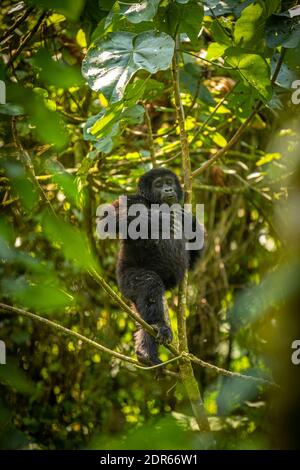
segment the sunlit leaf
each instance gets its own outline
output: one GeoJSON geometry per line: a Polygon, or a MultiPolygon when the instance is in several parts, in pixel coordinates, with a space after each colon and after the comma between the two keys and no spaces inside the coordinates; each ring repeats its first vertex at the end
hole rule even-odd
{"type": "Polygon", "coordinates": [[[152,20],[156,13],[160,0],[144,0],[134,3],[125,1],[119,2],[120,8],[121,13],[126,16],[127,20],[133,23],[139,23],[143,21],[147,21],[152,20]]]}
{"type": "Polygon", "coordinates": [[[266,26],[266,37],[268,46],[272,48],[277,47],[281,45],[286,48],[294,48],[298,46],[300,41],[300,15],[293,18],[290,17],[288,12],[285,12],[281,14],[275,14],[271,16],[267,21],[266,26]]]}
{"type": "Polygon", "coordinates": [[[259,94],[266,100],[270,99],[271,95],[271,89],[270,72],[268,64],[262,56],[255,54],[250,54],[246,53],[240,48],[233,47],[226,50],[226,59],[229,64],[237,69],[243,79],[256,89],[259,94]]]}
{"type": "Polygon", "coordinates": [[[153,31],[137,34],[126,32],[122,32],[110,33],[106,39],[97,41],[89,50],[83,62],[82,69],[83,74],[91,88],[96,91],[101,91],[111,103],[118,101],[123,97],[125,89],[129,81],[138,70],[145,70],[152,74],[158,71],[167,69],[170,65],[172,59],[174,48],[174,41],[170,36],[164,33],[156,33],[153,31]]]}
{"type": "Polygon", "coordinates": [[[247,48],[256,48],[256,49],[260,47],[260,42],[264,36],[264,29],[265,25],[264,10],[263,6],[258,2],[250,5],[244,9],[240,17],[237,21],[235,25],[234,33],[234,37],[236,44],[242,47],[247,48]]]}

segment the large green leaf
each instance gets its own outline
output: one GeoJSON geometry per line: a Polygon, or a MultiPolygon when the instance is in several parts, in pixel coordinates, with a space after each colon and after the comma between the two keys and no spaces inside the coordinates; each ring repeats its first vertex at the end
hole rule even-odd
{"type": "Polygon", "coordinates": [[[257,0],[242,10],[240,17],[235,24],[234,37],[236,44],[244,48],[257,50],[263,46],[263,42],[265,35],[265,31],[266,21],[269,16],[276,12],[280,5],[280,0],[257,0]]]}
{"type": "Polygon", "coordinates": [[[268,20],[266,24],[266,37],[268,46],[273,48],[281,45],[287,48],[293,48],[297,47],[300,41],[300,16],[296,16],[291,18],[289,12],[285,12],[281,14],[275,14],[271,16],[268,20]]]}
{"type": "Polygon", "coordinates": [[[231,67],[235,67],[243,79],[256,89],[259,94],[266,100],[269,100],[271,96],[271,92],[270,69],[263,57],[257,54],[250,54],[246,53],[241,49],[237,47],[231,47],[226,50],[226,60],[231,67]]]}
{"type": "Polygon", "coordinates": [[[84,140],[91,141],[96,149],[105,153],[108,153],[112,150],[114,142],[114,137],[119,134],[121,134],[120,127],[121,126],[134,124],[143,122],[144,112],[144,108],[139,105],[133,105],[125,107],[122,101],[113,105],[106,110],[102,111],[95,116],[91,116],[86,122],[83,128],[84,140]]]}
{"type": "Polygon", "coordinates": [[[241,3],[236,0],[205,0],[205,15],[208,16],[215,16],[213,17],[221,16],[234,13],[237,16],[239,16],[240,12],[252,2],[252,0],[245,0],[241,3]]]}
{"type": "Polygon", "coordinates": [[[152,20],[156,13],[160,0],[144,0],[137,3],[119,1],[120,11],[123,15],[125,15],[128,21],[132,23],[139,23],[143,21],[147,21],[152,20]]]}
{"type": "Polygon", "coordinates": [[[242,11],[241,17],[237,20],[234,31],[234,37],[236,44],[242,47],[247,48],[251,48],[254,46],[259,47],[260,42],[264,36],[264,29],[265,25],[264,10],[263,6],[258,2],[250,5],[242,11]]]}
{"type": "Polygon", "coordinates": [[[204,12],[203,6],[194,1],[191,1],[187,4],[181,4],[175,3],[171,5],[168,11],[168,21],[170,30],[173,35],[178,31],[187,35],[191,41],[197,41],[202,25],[203,18],[204,12]]]}
{"type": "Polygon", "coordinates": [[[90,87],[95,91],[101,91],[111,103],[117,102],[123,97],[126,86],[134,74],[139,70],[145,70],[152,74],[156,73],[159,70],[165,70],[170,66],[174,50],[174,41],[170,36],[164,33],[155,33],[155,31],[149,31],[137,35],[130,32],[115,32],[111,33],[103,40],[101,39],[91,46],[82,64],[82,72],[90,87]]]}

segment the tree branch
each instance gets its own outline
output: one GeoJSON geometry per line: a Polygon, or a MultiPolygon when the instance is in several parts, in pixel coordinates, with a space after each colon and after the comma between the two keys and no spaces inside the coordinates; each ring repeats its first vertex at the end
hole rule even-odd
{"type": "MultiPolygon", "coordinates": [[[[180,94],[179,75],[179,70],[177,62],[177,53],[179,41],[178,35],[176,38],[176,45],[172,63],[172,74],[176,113],[180,131],[180,138],[182,154],[182,166],[184,183],[185,197],[185,202],[190,204],[192,195],[191,164],[189,154],[189,148],[187,134],[185,128],[185,119],[183,107],[180,94]]],[[[188,359],[179,363],[179,365],[182,381],[186,389],[198,426],[200,431],[210,431],[209,423],[205,412],[204,405],[197,382],[195,378],[190,359],[187,355],[188,359]]],[[[179,301],[177,313],[177,318],[179,345],[179,353],[188,355],[188,347],[186,327],[186,317],[187,287],[188,273],[186,272],[184,278],[179,287],[179,301]]]]}
{"type": "Polygon", "coordinates": [[[156,168],[158,166],[156,161],[155,148],[154,144],[152,128],[151,119],[146,105],[144,105],[145,115],[145,122],[147,126],[148,134],[148,138],[149,148],[152,165],[153,168],[156,168]]]}
{"type": "Polygon", "coordinates": [[[83,335],[67,328],[61,325],[46,318],[28,311],[15,307],[6,304],[0,303],[0,310],[5,313],[21,315],[28,318],[32,320],[38,321],[59,331],[66,335],[75,337],[77,339],[101,351],[125,362],[127,362],[133,365],[137,368],[143,370],[150,370],[157,369],[180,359],[181,355],[170,359],[170,360],[154,366],[142,366],[138,361],[134,359],[112,350],[95,341],[90,339],[83,335]]]}
{"type": "MultiPolygon", "coordinates": [[[[21,315],[30,319],[38,321],[58,330],[67,335],[72,336],[94,347],[119,359],[132,364],[137,368],[144,370],[151,370],[163,367],[168,364],[187,357],[193,362],[205,368],[209,368],[222,375],[255,381],[265,385],[278,388],[278,385],[268,380],[232,372],[218,367],[204,361],[191,354],[179,353],[176,348],[170,348],[176,353],[176,357],[157,365],[153,366],[143,366],[136,360],[114,351],[80,334],[46,318],[28,311],[2,303],[0,303],[0,312],[21,315]]],[[[169,375],[173,375],[177,376],[177,374],[171,371],[164,371],[169,375]]]]}
{"type": "Polygon", "coordinates": [[[15,60],[35,34],[38,30],[47,13],[48,12],[43,12],[40,16],[33,28],[22,38],[18,47],[15,51],[11,56],[6,66],[7,68],[11,66],[15,60]]]}

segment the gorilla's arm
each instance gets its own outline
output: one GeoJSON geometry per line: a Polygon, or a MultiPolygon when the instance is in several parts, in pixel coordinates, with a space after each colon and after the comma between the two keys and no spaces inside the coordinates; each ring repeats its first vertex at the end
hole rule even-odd
{"type": "Polygon", "coordinates": [[[122,196],[110,204],[103,205],[100,212],[97,211],[97,230],[99,235],[105,238],[107,234],[126,236],[127,232],[128,226],[136,217],[136,213],[130,211],[130,208],[134,205],[139,205],[144,209],[142,212],[145,218],[145,222],[148,222],[150,215],[145,199],[138,195],[131,195],[129,196],[122,196]]]}

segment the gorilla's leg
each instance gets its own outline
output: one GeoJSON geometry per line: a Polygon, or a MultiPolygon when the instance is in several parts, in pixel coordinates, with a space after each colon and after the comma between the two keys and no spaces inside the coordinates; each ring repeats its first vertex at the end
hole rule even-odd
{"type": "Polygon", "coordinates": [[[172,339],[172,333],[164,318],[164,308],[163,304],[164,286],[160,277],[154,272],[150,270],[131,268],[118,273],[119,287],[124,296],[131,300],[134,304],[141,318],[154,327],[157,331],[157,336],[156,340],[141,328],[139,328],[135,335],[135,341],[136,353],[140,361],[149,364],[156,364],[160,362],[158,358],[157,343],[169,343],[172,339]]]}

